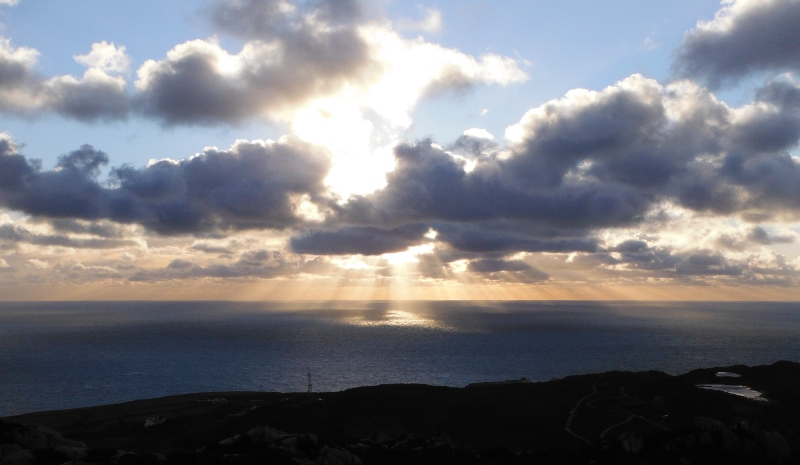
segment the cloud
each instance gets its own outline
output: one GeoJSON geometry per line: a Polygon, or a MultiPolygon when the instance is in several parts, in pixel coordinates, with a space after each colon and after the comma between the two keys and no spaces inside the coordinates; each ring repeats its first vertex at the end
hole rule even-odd
{"type": "MultiPolygon", "coordinates": [[[[148,60],[138,69],[136,85],[140,111],[167,124],[232,124],[254,117],[292,121],[296,112],[318,99],[338,96],[344,90],[362,106],[368,106],[384,116],[403,117],[425,91],[438,92],[453,88],[464,89],[479,84],[518,82],[526,77],[512,59],[491,55],[476,60],[457,51],[422,42],[403,39],[384,24],[366,21],[357,2],[352,0],[331,0],[302,4],[278,0],[260,1],[218,1],[211,9],[211,18],[219,30],[245,40],[242,50],[234,55],[224,50],[216,39],[190,41],[173,47],[164,60],[148,60]],[[387,107],[386,103],[376,101],[375,86],[382,88],[390,84],[405,98],[400,109],[387,107]],[[402,74],[406,79],[398,81],[397,74],[402,74]],[[423,60],[429,64],[420,67],[423,60]]],[[[350,108],[359,108],[355,103],[349,102],[350,108]]]]}
{"type": "Polygon", "coordinates": [[[115,120],[124,119],[130,111],[130,102],[125,93],[125,82],[123,78],[110,76],[102,69],[95,67],[89,68],[80,79],[70,76],[58,76],[47,79],[37,74],[33,69],[37,61],[39,53],[34,49],[23,47],[14,48],[8,39],[0,38],[0,111],[12,114],[33,115],[49,112],[55,112],[67,117],[89,122],[99,120],[115,120]]]}
{"type": "MultiPolygon", "coordinates": [[[[446,150],[429,140],[395,147],[396,168],[386,176],[386,187],[374,193],[356,197],[334,209],[327,222],[338,227],[338,231],[306,234],[293,239],[297,252],[375,254],[412,245],[405,242],[383,248],[374,244],[394,244],[386,229],[421,224],[420,229],[433,228],[438,234],[436,240],[457,250],[482,253],[541,252],[594,252],[600,249],[597,233],[608,228],[636,228],[652,220],[651,213],[668,202],[703,215],[800,215],[800,167],[787,151],[797,145],[800,134],[796,93],[800,87],[790,80],[773,81],[757,92],[758,100],[738,108],[731,108],[697,85],[686,80],[665,86],[636,74],[601,91],[575,90],[531,110],[506,132],[511,145],[500,150],[485,133],[471,129],[446,150]],[[468,154],[475,162],[469,162],[462,154],[468,154]]],[[[649,250],[641,259],[653,266],[677,266],[666,256],[649,250]]],[[[426,238],[417,236],[412,244],[421,244],[426,238]]]]}
{"type": "Polygon", "coordinates": [[[292,237],[290,243],[291,250],[296,253],[331,255],[348,255],[352,254],[371,255],[379,255],[387,253],[403,251],[423,240],[429,228],[423,225],[408,225],[402,227],[389,230],[373,227],[348,227],[332,231],[310,231],[302,235],[292,237]]]}
{"type": "Polygon", "coordinates": [[[139,242],[133,240],[100,238],[86,238],[55,234],[40,234],[34,233],[23,227],[18,225],[7,225],[0,225],[0,242],[13,243],[23,243],[44,246],[55,246],[71,248],[90,249],[108,249],[138,246],[139,242]]]}
{"type": "Polygon", "coordinates": [[[686,35],[684,43],[679,50],[675,67],[680,75],[704,79],[715,87],[726,81],[735,80],[754,72],[767,71],[800,70],[800,29],[796,28],[800,20],[800,0],[726,0],[711,22],[700,21],[695,29],[686,35]]]}
{"type": "Polygon", "coordinates": [[[0,0],[0,5],[4,5],[13,6],[19,3],[19,0],[0,0]]]}
{"type": "Polygon", "coordinates": [[[91,68],[95,68],[107,73],[124,73],[130,70],[131,57],[126,54],[126,48],[123,46],[117,46],[113,43],[103,42],[93,43],[90,53],[83,55],[75,55],[73,58],[79,63],[91,68]]]}
{"type": "Polygon", "coordinates": [[[547,274],[535,269],[526,263],[520,260],[481,259],[468,262],[467,270],[473,273],[477,273],[483,275],[485,279],[496,281],[517,282],[522,282],[529,283],[541,281],[545,281],[550,278],[547,274]]]}
{"type": "Polygon", "coordinates": [[[34,269],[41,270],[49,268],[49,264],[46,260],[34,259],[29,259],[26,261],[26,265],[30,268],[34,269]]]}
{"type": "Polygon", "coordinates": [[[73,259],[62,261],[53,266],[53,270],[61,275],[70,281],[84,282],[101,281],[110,279],[114,280],[118,280],[123,277],[117,270],[109,266],[97,265],[84,265],[81,261],[73,259]]]}
{"type": "Polygon", "coordinates": [[[437,32],[441,29],[443,24],[441,12],[434,8],[426,8],[420,7],[420,10],[424,13],[424,17],[419,20],[414,20],[406,18],[397,21],[396,26],[398,30],[417,30],[425,32],[437,32]]]}
{"type": "Polygon", "coordinates": [[[133,274],[128,280],[136,282],[152,282],[179,279],[200,279],[204,278],[225,279],[258,278],[265,279],[299,274],[310,268],[316,268],[319,264],[317,260],[294,259],[283,255],[279,251],[259,250],[242,254],[240,258],[234,262],[226,264],[222,263],[199,265],[187,260],[179,259],[174,260],[164,268],[140,270],[133,274]]]}
{"type": "MultiPolygon", "coordinates": [[[[191,40],[174,46],[163,59],[146,59],[137,71],[133,89],[129,89],[125,76],[132,60],[123,46],[104,41],[93,44],[90,53],[74,56],[76,61],[89,67],[83,76],[41,76],[34,70],[39,52],[27,47],[13,47],[7,39],[0,41],[0,112],[30,116],[53,112],[85,122],[122,120],[132,115],[148,117],[167,125],[234,125],[254,118],[289,124],[294,134],[312,143],[328,145],[334,154],[358,152],[362,162],[380,148],[395,142],[410,124],[410,111],[426,95],[468,91],[476,86],[494,84],[506,85],[528,79],[514,59],[491,54],[475,57],[419,39],[402,38],[386,20],[366,18],[356,0],[326,0],[296,3],[283,0],[218,0],[207,11],[216,30],[244,41],[239,52],[224,49],[217,38],[191,40]],[[335,133],[329,134],[323,128],[336,127],[335,133]],[[357,141],[338,146],[335,141],[357,141]]],[[[385,163],[379,163],[377,176],[383,175],[385,163]]]]}
{"type": "Polygon", "coordinates": [[[109,163],[107,155],[88,145],[60,157],[56,169],[47,171],[18,153],[12,141],[7,137],[0,141],[0,204],[19,211],[44,217],[89,220],[109,220],[121,223],[136,223],[163,234],[192,233],[217,229],[282,229],[303,221],[298,214],[298,197],[305,195],[317,200],[324,190],[323,182],[331,161],[325,151],[291,139],[280,141],[239,141],[229,150],[208,149],[193,158],[177,161],[161,160],[142,168],[124,166],[112,169],[113,184],[107,187],[97,179],[99,168],[109,163]]]}

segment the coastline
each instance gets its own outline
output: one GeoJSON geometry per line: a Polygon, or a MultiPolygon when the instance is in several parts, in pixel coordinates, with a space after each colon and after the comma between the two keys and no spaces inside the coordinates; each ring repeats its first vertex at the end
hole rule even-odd
{"type": "MultiPolygon", "coordinates": [[[[572,376],[544,382],[501,382],[479,383],[461,388],[412,384],[368,386],[336,392],[311,393],[229,392],[189,394],[77,409],[31,413],[2,418],[7,423],[46,425],[73,440],[87,444],[87,450],[127,451],[131,457],[154,457],[177,463],[180,457],[198,463],[249,449],[243,455],[259,453],[253,444],[270,445],[263,450],[282,451],[286,459],[318,460],[320,450],[345,452],[364,463],[491,463],[532,463],[542,458],[549,463],[575,463],[563,460],[576,455],[594,461],[648,458],[648,463],[685,458],[693,463],[708,463],[713,457],[726,456],[795,464],[800,438],[796,419],[800,417],[800,364],[783,360],[770,365],[749,367],[742,365],[699,369],[675,376],[660,372],[610,372],[572,376]],[[703,384],[743,385],[761,392],[768,401],[759,401],[698,387],[703,384]],[[300,450],[275,446],[280,435],[299,443],[316,438],[303,457],[300,450]],[[719,372],[737,373],[739,378],[715,376],[719,372]]],[[[91,463],[118,463],[108,458],[91,463]]]]}

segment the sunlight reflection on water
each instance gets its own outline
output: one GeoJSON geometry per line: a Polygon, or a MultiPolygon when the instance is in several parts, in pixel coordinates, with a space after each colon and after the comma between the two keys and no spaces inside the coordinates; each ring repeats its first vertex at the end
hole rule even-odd
{"type": "Polygon", "coordinates": [[[378,326],[413,327],[439,330],[444,331],[456,331],[456,328],[439,321],[409,312],[398,310],[391,310],[382,314],[380,318],[376,318],[366,315],[342,318],[340,322],[347,325],[367,327],[378,326]]]}

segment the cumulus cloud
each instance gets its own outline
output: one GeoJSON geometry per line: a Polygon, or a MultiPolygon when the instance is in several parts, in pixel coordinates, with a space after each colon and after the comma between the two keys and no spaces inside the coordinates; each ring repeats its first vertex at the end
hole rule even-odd
{"type": "Polygon", "coordinates": [[[49,268],[49,264],[46,260],[34,259],[28,259],[26,262],[26,266],[27,266],[34,269],[41,270],[49,268]]]}
{"type": "Polygon", "coordinates": [[[238,142],[227,151],[209,147],[197,156],[179,161],[161,160],[142,168],[124,166],[112,169],[112,186],[105,185],[97,179],[100,168],[108,163],[108,155],[87,145],[76,151],[61,156],[55,169],[47,171],[18,153],[12,141],[7,137],[0,141],[0,203],[9,208],[44,217],[89,220],[110,220],[121,223],[136,223],[163,234],[190,233],[217,229],[286,228],[303,220],[297,213],[299,196],[317,199],[324,190],[323,181],[329,167],[329,156],[325,151],[294,140],[238,142]]]}
{"type": "Polygon", "coordinates": [[[132,61],[124,46],[104,41],[93,44],[90,53],[73,56],[76,61],[89,67],[81,78],[67,75],[47,78],[34,71],[39,52],[28,47],[13,47],[8,39],[0,39],[0,112],[31,115],[53,112],[83,121],[118,120],[133,114],[151,117],[167,125],[201,125],[235,124],[254,117],[289,122],[301,133],[310,115],[322,110],[329,118],[342,118],[342,112],[357,113],[362,124],[369,124],[371,112],[405,128],[409,123],[408,112],[426,92],[439,93],[452,89],[468,89],[481,84],[507,84],[527,78],[513,59],[490,54],[477,58],[418,39],[404,39],[386,22],[365,19],[357,0],[330,0],[294,3],[284,0],[219,0],[210,9],[210,16],[217,30],[245,41],[238,54],[224,49],[216,37],[188,41],[172,48],[162,60],[148,59],[139,67],[133,92],[127,90],[126,74],[132,61]],[[382,98],[387,88],[393,88],[394,99],[382,98]],[[332,98],[337,102],[320,102],[332,98]]]}
{"type": "Polygon", "coordinates": [[[47,79],[33,71],[39,55],[37,50],[24,47],[13,47],[8,39],[0,38],[0,111],[7,113],[31,115],[47,112],[55,112],[67,117],[85,121],[125,119],[130,110],[130,103],[125,91],[125,80],[118,76],[110,76],[102,68],[90,67],[81,78],[65,75],[47,79]]]}
{"type": "Polygon", "coordinates": [[[399,20],[396,25],[399,30],[417,30],[425,32],[436,32],[440,30],[443,24],[442,15],[440,11],[434,8],[426,8],[420,7],[420,9],[424,15],[422,19],[416,20],[406,18],[399,20]]]}
{"type": "Polygon", "coordinates": [[[130,70],[131,57],[127,55],[125,46],[117,46],[113,43],[102,41],[92,45],[91,51],[87,54],[73,56],[76,61],[90,68],[95,68],[108,73],[124,73],[130,70]]]}
{"type": "Polygon", "coordinates": [[[800,21],[800,0],[725,0],[712,21],[698,21],[697,28],[686,35],[684,44],[678,52],[676,68],[681,75],[704,79],[714,87],[725,81],[738,79],[752,72],[763,71],[800,70],[800,30],[797,26],[800,21]]]}
{"type": "MultiPolygon", "coordinates": [[[[506,132],[510,147],[498,151],[491,138],[479,130],[468,131],[447,150],[429,140],[400,145],[395,149],[396,167],[388,176],[386,187],[372,194],[356,197],[334,210],[330,231],[310,233],[293,239],[297,251],[325,254],[353,253],[374,254],[419,244],[427,240],[421,235],[396,243],[388,241],[387,230],[415,224],[422,231],[429,227],[438,233],[436,240],[459,251],[487,253],[538,252],[598,252],[603,249],[597,233],[608,228],[637,227],[652,220],[652,213],[668,202],[702,215],[798,215],[800,208],[800,167],[787,151],[798,144],[798,104],[792,97],[799,86],[789,79],[772,82],[759,91],[757,101],[739,108],[730,108],[703,88],[685,80],[664,86],[636,74],[601,91],[576,90],[532,110],[506,132]],[[475,164],[458,154],[471,152],[475,164]],[[390,244],[385,250],[374,244],[390,244]]],[[[675,262],[670,252],[647,251],[637,259],[645,266],[681,267],[685,275],[701,275],[700,259],[688,257],[675,262]]],[[[705,272],[724,270],[708,264],[705,272]]]]}
{"type": "MultiPolygon", "coordinates": [[[[453,264],[463,261],[463,271],[487,280],[542,281],[552,275],[512,256],[517,252],[572,257],[564,266],[592,266],[605,272],[650,274],[675,279],[790,279],[793,267],[744,257],[768,245],[793,242],[795,235],[772,227],[752,226],[714,235],[702,244],[684,246],[643,238],[608,241],[604,231],[658,228],[676,208],[701,218],[797,218],[800,213],[800,168],[789,152],[800,139],[800,86],[787,76],[768,82],[750,103],[733,109],[690,80],[665,85],[636,74],[600,91],[576,90],[527,112],[506,134],[509,145],[502,148],[486,130],[471,129],[445,148],[429,140],[400,144],[393,151],[395,167],[380,190],[341,201],[325,184],[332,165],[330,152],[289,137],[278,142],[240,141],[228,150],[209,148],[189,159],[152,161],[147,167],[113,167],[108,183],[98,180],[100,169],[109,162],[107,154],[88,146],[60,157],[56,169],[48,170],[25,158],[7,135],[0,140],[0,202],[6,207],[48,219],[53,233],[33,233],[18,226],[3,226],[10,243],[55,243],[69,237],[68,247],[102,247],[126,240],[125,234],[110,227],[112,223],[138,224],[161,235],[219,233],[247,229],[290,230],[289,250],[297,254],[377,256],[396,253],[435,254],[435,259],[418,258],[426,276],[455,276],[453,264]]],[[[136,279],[157,280],[187,277],[277,276],[288,271],[276,269],[274,265],[251,265],[255,260],[212,264],[178,260],[156,273],[139,269],[136,279]]],[[[188,244],[187,248],[229,259],[240,253],[241,246],[219,237],[188,244]]]]}

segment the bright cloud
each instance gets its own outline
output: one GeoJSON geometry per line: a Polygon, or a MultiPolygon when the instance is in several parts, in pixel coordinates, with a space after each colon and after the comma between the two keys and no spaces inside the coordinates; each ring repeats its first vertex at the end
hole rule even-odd
{"type": "Polygon", "coordinates": [[[96,68],[104,72],[111,73],[124,73],[128,71],[131,63],[131,57],[126,54],[126,50],[124,46],[117,46],[113,43],[103,41],[93,44],[90,53],[83,55],[77,55],[73,57],[77,62],[91,68],[96,68]]]}

